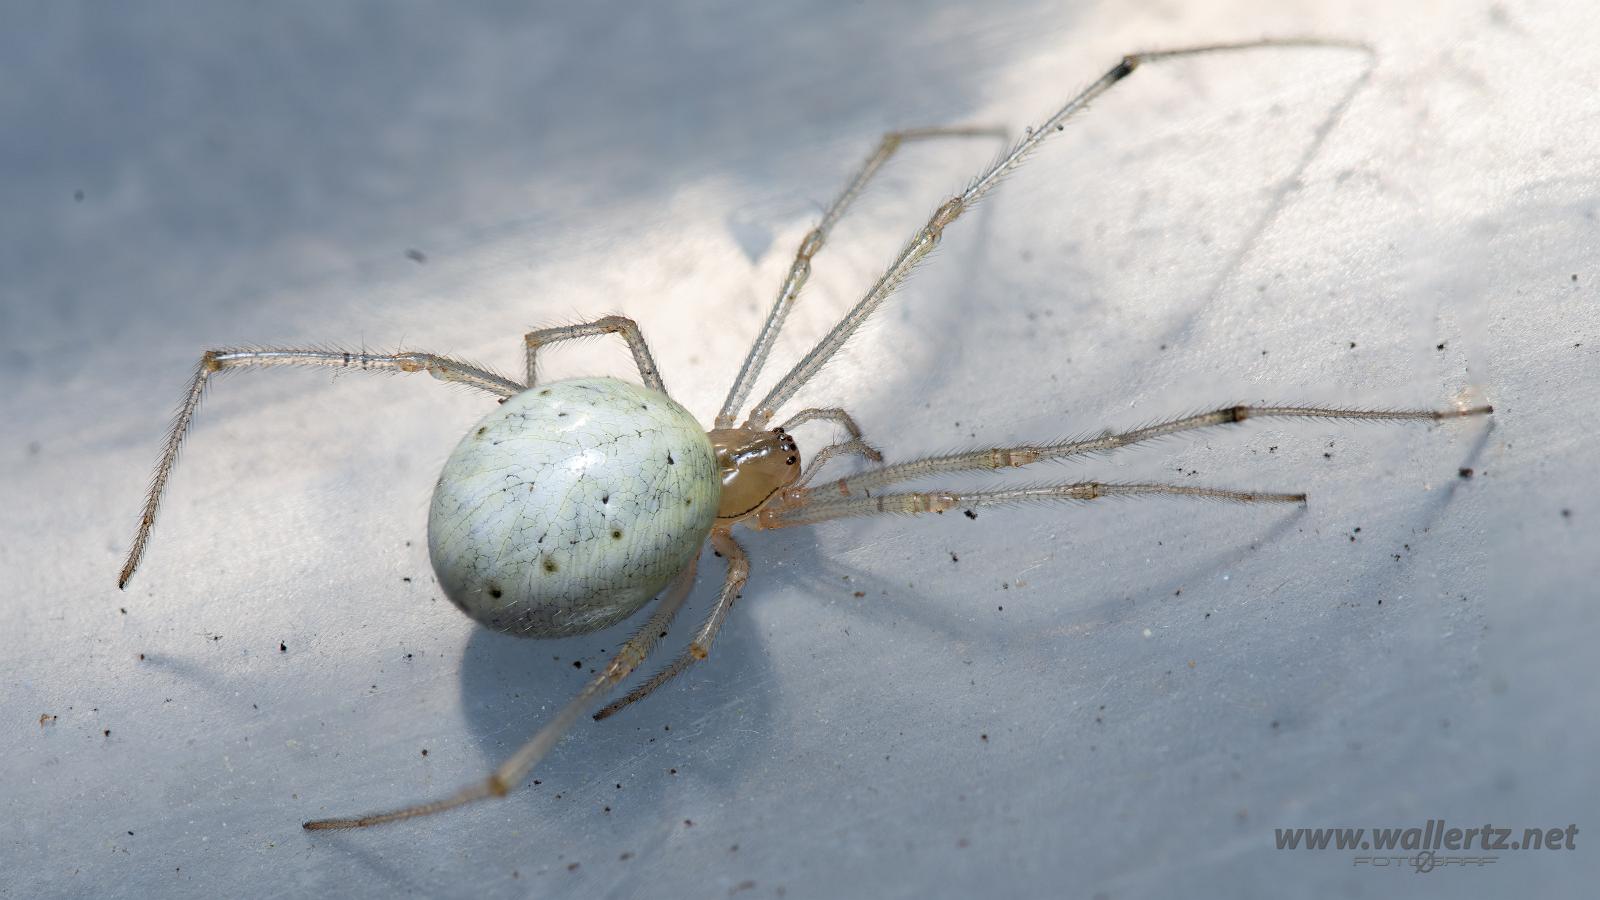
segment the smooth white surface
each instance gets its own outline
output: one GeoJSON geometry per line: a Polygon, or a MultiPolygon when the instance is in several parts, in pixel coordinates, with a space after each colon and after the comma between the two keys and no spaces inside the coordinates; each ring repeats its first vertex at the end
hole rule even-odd
{"type": "MultiPolygon", "coordinates": [[[[1600,385],[1596,197],[1600,28],[1588,2],[1344,4],[1240,0],[1210,4],[666,4],[637,9],[365,5],[68,7],[8,4],[0,34],[0,373],[3,663],[0,888],[14,896],[354,895],[783,896],[1572,896],[1599,877],[1593,650],[1600,638],[1593,424],[1600,385]],[[626,715],[579,728],[515,796],[447,817],[355,834],[303,834],[299,822],[431,797],[482,776],[564,701],[628,627],[554,644],[494,635],[452,609],[431,582],[422,533],[430,486],[451,446],[493,402],[420,379],[271,371],[221,380],[202,410],[142,572],[126,594],[113,585],[167,416],[202,349],[245,342],[330,343],[454,353],[516,372],[524,330],[618,311],[639,319],[673,395],[709,423],[804,230],[885,128],[938,122],[1034,122],[1129,49],[1290,32],[1363,36],[1383,59],[1337,118],[1361,66],[1341,54],[1275,52],[1141,69],[959,224],[901,297],[797,400],[847,404],[891,456],[1119,427],[1237,400],[1427,405],[1483,397],[1499,407],[1493,423],[1429,428],[1256,423],[1031,475],[1179,480],[1311,492],[1306,511],[1152,502],[844,523],[749,538],[755,574],[708,661],[626,715]],[[1371,872],[1339,853],[1274,851],[1274,827],[1419,825],[1430,816],[1464,825],[1581,826],[1576,852],[1510,854],[1485,871],[1371,872]]],[[[906,234],[995,150],[970,143],[909,148],[834,237],[773,363],[790,361],[862,291],[906,234]]],[[[555,350],[548,375],[629,373],[619,342],[555,350]]],[[[685,622],[701,615],[715,579],[705,578],[685,622]]]]}

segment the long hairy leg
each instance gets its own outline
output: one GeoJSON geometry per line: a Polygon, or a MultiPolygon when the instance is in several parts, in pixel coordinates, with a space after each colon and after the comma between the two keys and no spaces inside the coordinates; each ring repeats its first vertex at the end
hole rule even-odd
{"type": "Polygon", "coordinates": [[[671,584],[649,619],[624,644],[606,667],[581,689],[577,695],[483,782],[468,787],[447,798],[391,811],[352,818],[319,819],[302,823],[306,830],[330,830],[368,827],[442,812],[479,800],[504,796],[521,783],[535,766],[579,719],[596,697],[622,681],[642,663],[662,637],[689,594],[695,579],[696,563],[691,563],[671,584]]]}
{"type": "Polygon", "coordinates": [[[597,720],[601,720],[644,698],[696,662],[708,657],[713,641],[747,581],[750,567],[746,553],[726,529],[713,530],[711,537],[712,545],[726,560],[727,571],[723,587],[711,612],[692,641],[683,653],[623,697],[606,706],[593,716],[597,720]]]}
{"type": "Polygon", "coordinates": [[[118,580],[118,588],[125,588],[139,565],[147,545],[165,487],[174,467],[186,435],[212,376],[221,371],[236,368],[278,366],[312,366],[387,372],[426,373],[440,380],[462,384],[505,398],[522,391],[524,386],[475,365],[429,353],[376,354],[323,349],[213,349],[204,353],[168,433],[142,509],[139,527],[118,580]]]}
{"type": "Polygon", "coordinates": [[[1109,433],[1092,438],[1005,447],[934,456],[883,466],[837,480],[815,489],[830,498],[867,495],[877,488],[926,476],[976,470],[994,470],[1024,466],[1039,462],[1110,451],[1182,432],[1264,418],[1301,418],[1370,421],[1410,421],[1433,422],[1486,415],[1494,411],[1489,405],[1451,409],[1429,410],[1358,409],[1330,407],[1234,405],[1195,415],[1173,419],[1120,433],[1109,433]]]}
{"type": "Polygon", "coordinates": [[[896,131],[885,134],[877,147],[847,185],[830,205],[819,223],[805,236],[766,320],[743,364],[716,419],[716,429],[732,428],[776,340],[784,321],[809,277],[812,258],[821,250],[833,228],[872,178],[902,145],[910,141],[959,137],[986,137],[1004,140],[1009,136],[1002,127],[937,127],[896,131]]]}
{"type": "Polygon", "coordinates": [[[1034,501],[1087,501],[1112,497],[1159,495],[1230,502],[1265,503],[1305,503],[1306,494],[1229,490],[1215,488],[1148,483],[1077,482],[981,491],[938,490],[824,501],[804,500],[790,504],[774,503],[757,513],[753,527],[770,529],[809,525],[834,519],[885,513],[908,515],[945,512],[952,509],[1010,505],[1034,501]]]}
{"type": "Polygon", "coordinates": [[[527,386],[531,388],[537,382],[537,355],[540,348],[560,341],[615,333],[622,337],[630,350],[645,386],[662,393],[668,393],[641,330],[633,319],[621,316],[607,316],[592,322],[534,330],[524,336],[527,386]]]}
{"type": "Polygon", "coordinates": [[[1184,57],[1269,48],[1328,48],[1357,51],[1372,57],[1372,49],[1361,43],[1313,38],[1293,38],[1204,45],[1161,51],[1136,53],[1126,56],[1086,89],[1079,93],[1039,126],[1031,129],[1011,150],[973,180],[965,190],[940,206],[922,229],[911,238],[868,292],[754,407],[745,425],[762,429],[775,415],[777,410],[808,382],[830,359],[871,314],[904,282],[914,268],[939,242],[944,230],[990,191],[1049,136],[1064,129],[1067,120],[1078,113],[1145,62],[1184,57]]]}

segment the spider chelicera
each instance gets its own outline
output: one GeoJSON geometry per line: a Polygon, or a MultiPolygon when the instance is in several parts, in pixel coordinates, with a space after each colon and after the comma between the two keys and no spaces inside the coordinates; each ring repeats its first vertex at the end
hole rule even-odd
{"type": "Polygon", "coordinates": [[[163,449],[119,583],[124,588],[142,559],[166,482],[211,375],[229,368],[295,365],[421,373],[495,394],[502,404],[469,430],[448,459],[435,488],[429,515],[429,551],[439,583],[453,604],[489,628],[527,637],[559,637],[589,632],[620,622],[660,596],[648,619],[579,693],[488,778],[442,800],[360,817],[306,821],[311,830],[363,827],[431,814],[510,792],[602,694],[622,682],[644,661],[690,593],[705,542],[727,562],[724,582],[711,612],[681,656],[594,716],[601,719],[647,695],[706,655],[749,575],[749,559],[732,533],[734,524],[769,530],[876,513],[915,514],[1041,500],[1092,500],[1109,496],[1160,495],[1259,503],[1303,503],[1306,495],[1154,483],[1081,482],[986,490],[886,491],[898,483],[937,474],[1022,467],[1039,461],[1108,451],[1166,435],[1264,417],[1434,421],[1490,414],[1489,405],[1441,410],[1379,410],[1292,406],[1230,406],[1129,431],[1086,439],[984,449],[887,464],[841,408],[805,408],[773,427],[777,413],[897,288],[952,224],[1069,119],[1145,62],[1261,48],[1329,48],[1372,55],[1358,42],[1304,38],[1207,45],[1128,55],[1024,137],[932,215],[860,301],[739,421],[742,409],[829,233],[878,170],[908,141],[1006,136],[993,128],[929,128],[888,133],[801,243],[787,277],[709,433],[669,395],[638,325],[620,316],[526,334],[526,383],[519,383],[474,365],[428,353],[372,354],[319,349],[223,349],[204,353],[163,449]],[[627,343],[644,386],[605,377],[538,383],[537,352],[556,341],[615,333],[627,343]],[[812,420],[832,422],[845,436],[802,461],[791,430],[812,420]],[[822,464],[840,455],[859,455],[873,464],[857,474],[814,484],[822,464]]]}

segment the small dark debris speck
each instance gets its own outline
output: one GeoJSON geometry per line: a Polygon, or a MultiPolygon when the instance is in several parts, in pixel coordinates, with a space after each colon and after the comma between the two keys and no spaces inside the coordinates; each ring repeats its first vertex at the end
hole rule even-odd
{"type": "Polygon", "coordinates": [[[288,651],[287,650],[286,642],[280,641],[280,648],[279,646],[280,653],[288,651]]]}
{"type": "Polygon", "coordinates": [[[1458,470],[1458,476],[1463,479],[1469,479],[1473,477],[1475,473],[1474,469],[1470,467],[1463,467],[1458,470]]]}
{"type": "Polygon", "coordinates": [[[567,865],[567,871],[572,872],[576,871],[580,866],[579,862],[574,862],[567,865]]]}
{"type": "Polygon", "coordinates": [[[413,248],[408,248],[404,254],[406,258],[418,264],[425,264],[427,259],[426,255],[420,250],[413,248]]]}
{"type": "Polygon", "coordinates": [[[684,822],[685,827],[693,827],[694,824],[692,820],[688,819],[685,819],[684,822]]]}
{"type": "Polygon", "coordinates": [[[968,509],[969,510],[965,510],[963,514],[969,519],[975,520],[977,518],[977,514],[972,510],[968,509]]]}
{"type": "Polygon", "coordinates": [[[112,731],[108,728],[109,729],[104,729],[103,734],[104,737],[109,737],[112,731]]]}

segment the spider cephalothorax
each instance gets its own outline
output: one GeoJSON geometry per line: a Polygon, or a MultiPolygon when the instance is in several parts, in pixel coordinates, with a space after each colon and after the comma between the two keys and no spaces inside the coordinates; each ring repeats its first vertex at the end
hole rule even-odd
{"type": "Polygon", "coordinates": [[[793,438],[781,427],[768,430],[746,427],[730,429],[714,429],[709,434],[721,475],[722,495],[717,515],[719,522],[734,522],[752,514],[781,491],[796,482],[801,476],[800,455],[793,438]]]}

